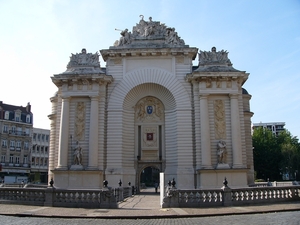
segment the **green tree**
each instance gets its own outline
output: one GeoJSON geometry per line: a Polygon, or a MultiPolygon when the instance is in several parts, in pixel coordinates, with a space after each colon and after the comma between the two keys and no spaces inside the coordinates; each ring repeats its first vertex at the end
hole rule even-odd
{"type": "Polygon", "coordinates": [[[254,168],[256,172],[256,178],[265,180],[270,179],[271,181],[276,180],[281,180],[280,172],[281,158],[281,151],[279,145],[278,145],[276,136],[269,130],[261,127],[254,130],[252,138],[253,138],[253,146],[254,168]]]}
{"type": "Polygon", "coordinates": [[[280,145],[282,157],[281,160],[280,169],[283,174],[289,174],[289,177],[294,179],[296,178],[295,176],[297,175],[300,168],[299,164],[300,156],[300,146],[299,141],[297,137],[293,137],[289,131],[284,131],[278,135],[278,144],[280,145]]]}
{"type": "Polygon", "coordinates": [[[295,178],[295,174],[299,179],[300,165],[300,145],[299,141],[297,137],[293,137],[290,132],[287,131],[281,132],[278,136],[274,135],[270,130],[260,127],[262,128],[255,129],[252,135],[254,151],[253,149],[254,163],[254,167],[256,174],[256,179],[262,179],[267,180],[268,178],[272,181],[277,180],[282,180],[282,175],[289,174],[289,178],[295,178]]]}

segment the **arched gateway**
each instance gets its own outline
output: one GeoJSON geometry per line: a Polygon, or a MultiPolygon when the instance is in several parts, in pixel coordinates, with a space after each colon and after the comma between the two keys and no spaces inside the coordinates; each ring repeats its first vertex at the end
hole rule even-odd
{"type": "Polygon", "coordinates": [[[249,104],[250,96],[242,87],[249,74],[233,68],[226,51],[218,51],[214,48],[210,51],[200,51],[198,68],[191,65],[198,52],[198,48],[188,47],[173,29],[151,19],[145,22],[143,17],[130,33],[127,29],[121,32],[121,38],[112,47],[100,51],[107,67],[101,69],[98,54],[87,53],[84,48],[81,53],[72,54],[66,72],[52,76],[52,81],[58,88],[56,95],[51,98],[52,105],[50,142],[49,165],[49,179],[53,178],[57,187],[64,188],[101,188],[104,180],[108,180],[110,186],[117,186],[120,178],[125,185],[129,182],[133,185],[140,186],[143,179],[142,173],[149,171],[164,172],[166,181],[175,178],[178,188],[197,188],[220,187],[225,175],[231,182],[231,186],[244,186],[253,182],[254,177],[251,134],[251,115],[249,104]]]}

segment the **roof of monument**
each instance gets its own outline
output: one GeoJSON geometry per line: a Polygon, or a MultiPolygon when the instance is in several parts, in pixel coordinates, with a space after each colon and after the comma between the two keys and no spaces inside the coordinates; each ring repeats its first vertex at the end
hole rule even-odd
{"type": "Polygon", "coordinates": [[[86,49],[82,49],[81,53],[71,54],[70,59],[70,60],[67,66],[67,70],[60,74],[67,75],[87,74],[105,74],[105,72],[101,69],[99,59],[99,55],[97,52],[94,54],[90,53],[86,53],[86,49]]]}
{"type": "Polygon", "coordinates": [[[127,29],[123,30],[115,29],[121,31],[121,36],[119,40],[115,41],[114,46],[111,46],[110,49],[119,48],[160,48],[189,47],[185,44],[184,40],[180,38],[174,28],[168,27],[165,24],[158,21],[152,21],[152,17],[149,17],[149,21],[145,21],[143,15],[140,15],[140,21],[133,27],[131,32],[127,29]]]}
{"type": "Polygon", "coordinates": [[[195,70],[193,71],[198,72],[242,72],[232,67],[232,63],[228,57],[228,52],[223,50],[217,52],[215,47],[212,47],[211,51],[201,51],[201,49],[199,55],[198,53],[199,63],[199,67],[195,70]]]}

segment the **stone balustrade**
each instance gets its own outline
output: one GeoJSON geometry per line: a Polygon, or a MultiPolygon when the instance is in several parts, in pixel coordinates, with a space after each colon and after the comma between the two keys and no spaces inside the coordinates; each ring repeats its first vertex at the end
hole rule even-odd
{"type": "Polygon", "coordinates": [[[0,188],[0,202],[5,203],[12,203],[21,204],[32,205],[43,206],[45,201],[45,190],[47,189],[31,189],[12,187],[14,188],[8,187],[3,187],[5,188],[0,188]]]}
{"type": "Polygon", "coordinates": [[[294,185],[292,186],[265,186],[257,187],[235,188],[224,187],[219,189],[180,190],[175,188],[168,187],[164,198],[162,204],[161,203],[162,208],[179,207],[204,207],[227,206],[238,206],[258,204],[268,204],[291,201],[300,201],[300,185],[294,185]]]}
{"type": "MultiPolygon", "coordinates": [[[[291,186],[274,186],[235,188],[224,187],[219,189],[205,189],[181,190],[174,187],[168,187],[165,193],[161,207],[163,208],[180,207],[184,208],[191,207],[205,207],[228,206],[238,206],[258,204],[268,204],[292,201],[300,201],[300,185],[293,185],[291,186]]],[[[101,190],[70,190],[58,189],[50,187],[46,188],[18,188],[4,187],[0,189],[0,203],[19,204],[43,206],[65,207],[98,208],[118,208],[118,203],[131,196],[132,196],[132,187],[121,187],[114,189],[104,188],[101,190]]]]}
{"type": "Polygon", "coordinates": [[[113,189],[91,190],[70,190],[58,189],[50,187],[42,189],[43,188],[18,188],[4,187],[0,189],[0,203],[18,204],[31,205],[43,206],[66,207],[71,207],[78,208],[76,207],[89,208],[117,208],[118,206],[114,193],[113,189]]]}

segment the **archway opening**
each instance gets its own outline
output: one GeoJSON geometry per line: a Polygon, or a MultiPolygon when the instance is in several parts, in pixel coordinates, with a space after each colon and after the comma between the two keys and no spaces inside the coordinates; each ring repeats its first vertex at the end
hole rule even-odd
{"type": "Polygon", "coordinates": [[[141,171],[140,178],[140,188],[143,189],[151,189],[155,190],[155,188],[159,183],[159,175],[160,171],[157,167],[151,166],[149,166],[145,168],[141,171]]]}

